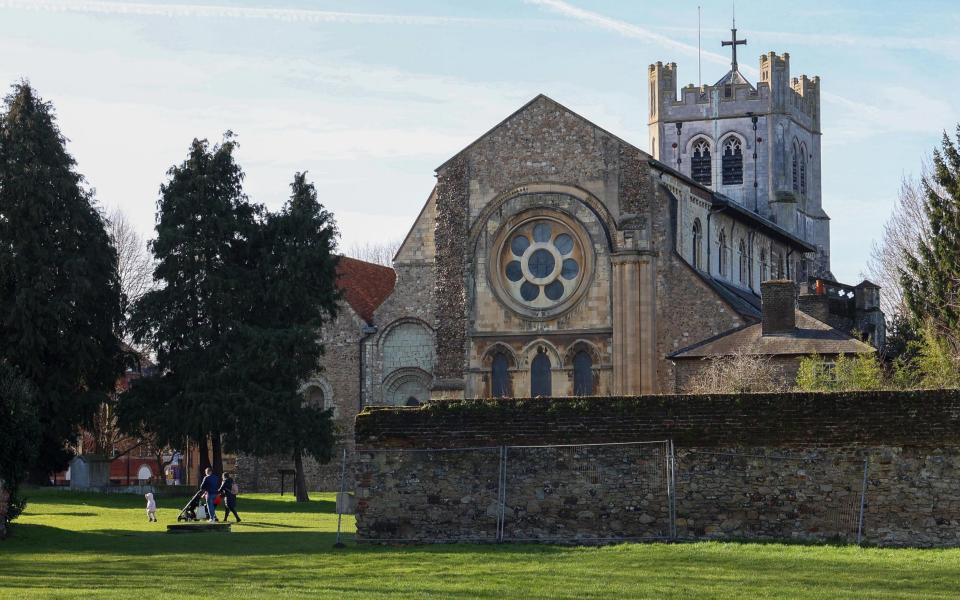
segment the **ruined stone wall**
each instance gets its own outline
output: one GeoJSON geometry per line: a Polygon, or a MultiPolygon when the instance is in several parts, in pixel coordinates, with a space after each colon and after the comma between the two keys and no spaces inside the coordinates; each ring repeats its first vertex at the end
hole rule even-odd
{"type": "Polygon", "coordinates": [[[460,402],[410,409],[366,412],[358,416],[356,478],[358,539],[369,541],[517,541],[598,542],[626,539],[787,539],[811,541],[863,541],[870,544],[937,546],[960,545],[960,391],[722,396],[691,396],[460,402]],[[675,492],[672,498],[667,483],[672,477],[675,492]]]}
{"type": "Polygon", "coordinates": [[[441,398],[445,392],[460,390],[462,396],[466,341],[466,274],[468,222],[468,167],[463,157],[458,156],[438,172],[436,200],[435,272],[433,302],[437,347],[434,386],[441,398]]]}

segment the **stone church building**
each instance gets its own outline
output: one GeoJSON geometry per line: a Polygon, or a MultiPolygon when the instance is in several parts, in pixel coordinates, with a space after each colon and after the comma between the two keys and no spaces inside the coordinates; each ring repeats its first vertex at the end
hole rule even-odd
{"type": "MultiPolygon", "coordinates": [[[[835,281],[830,271],[829,219],[820,202],[820,78],[790,78],[790,56],[771,53],[760,56],[760,81],[754,85],[739,73],[735,57],[730,71],[714,85],[677,87],[677,65],[657,63],[649,67],[649,154],[544,95],[539,95],[436,168],[436,183],[389,269],[346,258],[341,263],[341,286],[345,295],[341,315],[322,332],[327,351],[316,377],[303,386],[306,398],[332,408],[346,446],[352,445],[353,417],[366,405],[414,406],[432,400],[486,397],[627,395],[677,392],[708,344],[724,352],[776,346],[779,358],[833,350],[840,353],[873,352],[873,347],[850,336],[854,330],[875,347],[883,343],[883,322],[875,286],[849,287],[835,281]],[[780,326],[763,329],[762,282],[780,281],[780,326]],[[793,319],[799,289],[810,312],[793,319]],[[767,334],[780,336],[776,345],[759,343],[767,334]]],[[[259,487],[271,486],[277,468],[251,459],[237,465],[242,477],[259,487]]],[[[310,473],[311,484],[326,488],[336,481],[333,464],[310,473]]]]}

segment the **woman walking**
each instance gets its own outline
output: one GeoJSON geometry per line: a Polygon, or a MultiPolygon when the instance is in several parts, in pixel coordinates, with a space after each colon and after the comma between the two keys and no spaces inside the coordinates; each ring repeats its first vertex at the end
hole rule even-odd
{"type": "Polygon", "coordinates": [[[230,473],[224,473],[223,479],[219,491],[224,500],[224,506],[225,512],[223,521],[227,522],[230,513],[232,512],[235,517],[237,523],[242,522],[235,509],[236,505],[236,496],[238,491],[238,487],[232,477],[230,473]]]}

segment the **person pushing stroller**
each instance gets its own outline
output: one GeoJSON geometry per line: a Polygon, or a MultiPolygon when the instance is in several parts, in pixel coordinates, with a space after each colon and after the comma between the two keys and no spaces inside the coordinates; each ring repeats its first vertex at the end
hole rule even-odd
{"type": "Polygon", "coordinates": [[[215,510],[216,508],[216,499],[218,495],[220,487],[220,481],[217,475],[209,467],[205,469],[205,476],[200,485],[200,490],[206,495],[207,513],[209,517],[209,522],[213,523],[217,522],[215,510]]]}

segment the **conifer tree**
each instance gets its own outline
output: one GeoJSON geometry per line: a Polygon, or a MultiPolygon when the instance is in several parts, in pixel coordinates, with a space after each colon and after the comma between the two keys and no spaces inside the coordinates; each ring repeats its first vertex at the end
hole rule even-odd
{"type": "Polygon", "coordinates": [[[154,279],[159,285],[141,298],[132,309],[132,331],[137,342],[151,344],[163,377],[144,379],[121,399],[120,419],[129,428],[132,423],[159,430],[161,442],[187,436],[200,446],[200,469],[209,466],[222,473],[220,435],[231,420],[232,407],[243,394],[239,382],[229,376],[233,339],[250,312],[253,269],[250,260],[251,239],[257,234],[259,208],[249,202],[242,189],[243,172],[234,160],[235,143],[229,131],[221,144],[210,146],[206,140],[194,140],[186,160],[168,171],[168,181],[161,186],[157,208],[156,237],[150,244],[156,263],[154,279]],[[212,465],[207,450],[207,439],[212,442],[212,465]]]}
{"type": "Polygon", "coordinates": [[[64,468],[70,456],[66,445],[73,440],[78,426],[84,423],[112,390],[122,369],[117,335],[122,320],[121,293],[117,272],[117,254],[110,242],[103,219],[65,147],[65,140],[57,126],[52,105],[38,97],[28,83],[19,83],[6,98],[0,122],[0,363],[6,362],[35,387],[41,430],[32,478],[44,482],[48,473],[64,468]]]}
{"type": "MultiPolygon", "coordinates": [[[[918,327],[928,323],[932,325],[936,334],[952,345],[954,354],[960,351],[960,150],[945,132],[940,149],[934,149],[932,175],[923,180],[925,197],[924,210],[929,222],[929,232],[919,240],[915,253],[907,257],[907,269],[901,273],[905,301],[918,327]]],[[[960,143],[960,124],[955,135],[960,143]]]]}
{"type": "Polygon", "coordinates": [[[279,453],[293,458],[296,468],[296,493],[299,501],[308,500],[302,460],[304,453],[324,463],[330,459],[334,438],[330,410],[305,404],[300,388],[316,370],[323,349],[320,340],[321,326],[336,315],[338,295],[336,284],[336,227],[332,215],[319,203],[314,186],[306,181],[306,173],[297,173],[291,185],[292,195],[281,211],[269,215],[262,229],[256,253],[259,273],[256,306],[243,332],[244,341],[238,344],[233,366],[235,379],[245,381],[246,393],[237,407],[234,444],[238,449],[260,455],[279,453]]]}
{"type": "Polygon", "coordinates": [[[0,503],[6,493],[8,501],[7,515],[0,515],[0,539],[5,538],[7,524],[17,516],[22,505],[17,496],[17,490],[20,483],[25,477],[27,468],[32,465],[36,456],[36,439],[39,434],[39,421],[36,409],[36,399],[34,387],[17,373],[12,366],[0,360],[0,423],[2,427],[0,438],[0,503]]]}

